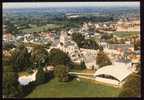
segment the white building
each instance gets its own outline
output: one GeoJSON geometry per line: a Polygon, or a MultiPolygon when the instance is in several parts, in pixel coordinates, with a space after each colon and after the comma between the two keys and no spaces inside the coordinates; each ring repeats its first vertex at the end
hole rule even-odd
{"type": "Polygon", "coordinates": [[[94,75],[95,76],[95,80],[98,81],[105,83],[112,84],[112,85],[121,86],[124,82],[127,77],[128,76],[133,72],[131,68],[130,69],[130,64],[120,63],[114,63],[113,65],[109,65],[101,68],[96,71],[94,75]]]}
{"type": "Polygon", "coordinates": [[[68,54],[71,59],[74,63],[76,63],[80,64],[82,60],[82,59],[79,48],[75,42],[71,40],[71,36],[66,33],[68,32],[62,31],[60,37],[60,42],[57,47],[58,48],[68,54]]]}

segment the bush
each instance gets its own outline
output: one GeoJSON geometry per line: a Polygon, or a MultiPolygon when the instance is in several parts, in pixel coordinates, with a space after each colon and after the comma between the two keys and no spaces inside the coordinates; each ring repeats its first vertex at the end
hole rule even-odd
{"type": "Polygon", "coordinates": [[[121,97],[136,97],[140,96],[140,88],[141,90],[140,85],[141,80],[140,82],[140,76],[137,74],[131,74],[126,81],[123,86],[121,91],[119,95],[121,97]]]}
{"type": "Polygon", "coordinates": [[[68,69],[69,71],[68,67],[67,67],[63,65],[60,65],[56,66],[55,74],[54,74],[57,79],[62,82],[64,82],[69,81],[68,69]]]}

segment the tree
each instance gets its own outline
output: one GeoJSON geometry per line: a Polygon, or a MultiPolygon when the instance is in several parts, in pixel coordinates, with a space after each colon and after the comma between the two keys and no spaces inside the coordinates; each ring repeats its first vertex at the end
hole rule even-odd
{"type": "Polygon", "coordinates": [[[43,68],[39,68],[37,73],[36,76],[36,82],[37,86],[39,84],[45,83],[46,81],[46,75],[44,71],[43,72],[43,68]]]}
{"type": "Polygon", "coordinates": [[[99,45],[98,44],[95,40],[91,39],[85,39],[83,46],[83,48],[90,49],[95,49],[95,50],[99,49],[99,45]]]}
{"type": "Polygon", "coordinates": [[[109,60],[111,59],[102,51],[99,51],[96,57],[96,62],[99,66],[100,67],[106,66],[107,65],[111,65],[113,63],[109,60]]]}
{"type": "Polygon", "coordinates": [[[113,38],[113,35],[111,34],[104,33],[101,37],[101,39],[108,40],[113,38]]]}
{"type": "Polygon", "coordinates": [[[80,65],[81,69],[85,69],[86,67],[85,62],[83,61],[81,61],[80,65]]]}
{"type": "Polygon", "coordinates": [[[4,98],[15,97],[19,97],[23,96],[23,94],[22,90],[23,92],[22,88],[18,82],[18,75],[14,69],[12,65],[6,65],[8,66],[3,66],[4,69],[3,74],[3,82],[2,80],[3,83],[3,87],[2,85],[3,90],[3,94],[4,98]]]}
{"type": "Polygon", "coordinates": [[[42,48],[36,47],[34,47],[31,54],[31,59],[33,63],[34,66],[37,67],[44,67],[48,64],[48,60],[49,56],[47,51],[43,48],[41,47],[42,48]]]}
{"type": "Polygon", "coordinates": [[[128,77],[126,81],[122,87],[122,89],[119,95],[121,97],[139,97],[140,95],[140,89],[141,89],[140,85],[141,81],[140,80],[140,76],[137,74],[132,74],[129,76],[128,77]]]}
{"type": "Polygon", "coordinates": [[[14,65],[17,70],[17,71],[21,71],[25,70],[29,67],[30,67],[31,64],[30,59],[30,54],[29,54],[27,49],[23,44],[19,46],[18,46],[15,51],[15,53],[13,53],[14,60],[13,58],[14,65]]]}
{"type": "Polygon", "coordinates": [[[140,39],[136,39],[138,40],[134,40],[134,50],[140,50],[140,39]]]}
{"type": "Polygon", "coordinates": [[[82,47],[85,39],[83,35],[79,33],[73,33],[72,36],[72,38],[77,44],[80,48],[82,47]]]}
{"type": "Polygon", "coordinates": [[[57,67],[56,65],[56,69],[54,73],[55,76],[59,81],[64,82],[68,81],[69,79],[68,70],[70,69],[66,66],[62,65],[58,65],[57,67]]]}
{"type": "Polygon", "coordinates": [[[15,34],[19,33],[19,31],[15,25],[9,20],[5,22],[5,23],[7,27],[6,26],[6,31],[4,32],[9,32],[15,35],[15,34]]]}
{"type": "Polygon", "coordinates": [[[55,65],[64,65],[71,66],[72,63],[70,58],[67,54],[62,51],[58,49],[53,49],[50,51],[49,62],[50,64],[55,65]]]}
{"type": "Polygon", "coordinates": [[[82,48],[91,49],[96,49],[96,51],[99,47],[98,43],[94,40],[92,39],[85,39],[85,38],[82,34],[78,33],[73,33],[72,36],[73,41],[75,41],[77,43],[78,47],[82,48]]]}

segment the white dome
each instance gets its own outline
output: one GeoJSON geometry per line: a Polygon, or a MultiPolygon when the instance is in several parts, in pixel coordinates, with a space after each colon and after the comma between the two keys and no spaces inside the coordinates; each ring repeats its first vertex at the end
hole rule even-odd
{"type": "Polygon", "coordinates": [[[112,65],[106,66],[99,69],[95,72],[94,76],[100,75],[105,74],[103,75],[108,75],[112,76],[120,81],[124,80],[128,75],[132,73],[133,72],[129,69],[130,65],[129,64],[119,63],[115,63],[112,65]]]}

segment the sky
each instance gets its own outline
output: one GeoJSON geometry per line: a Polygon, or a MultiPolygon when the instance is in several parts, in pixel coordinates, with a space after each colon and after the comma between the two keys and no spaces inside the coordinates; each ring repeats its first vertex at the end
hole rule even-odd
{"type": "Polygon", "coordinates": [[[105,7],[108,6],[135,6],[139,7],[140,6],[140,2],[29,2],[19,3],[21,2],[14,3],[10,2],[12,3],[3,3],[3,8],[29,8],[44,7],[86,7],[88,6],[97,7],[101,6],[99,7],[103,6],[105,7]]]}

